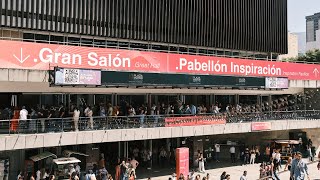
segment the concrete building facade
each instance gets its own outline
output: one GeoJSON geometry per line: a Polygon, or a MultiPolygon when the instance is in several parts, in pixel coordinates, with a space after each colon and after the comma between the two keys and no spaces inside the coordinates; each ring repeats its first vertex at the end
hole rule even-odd
{"type": "Polygon", "coordinates": [[[279,55],[278,58],[280,60],[288,59],[290,58],[294,58],[298,56],[299,54],[298,37],[299,36],[294,33],[288,32],[288,52],[287,54],[279,55]]]}
{"type": "Polygon", "coordinates": [[[309,50],[320,49],[320,32],[319,28],[320,22],[320,13],[315,13],[314,15],[308,16],[306,18],[306,39],[307,45],[306,43],[306,48],[307,52],[309,50]]]}

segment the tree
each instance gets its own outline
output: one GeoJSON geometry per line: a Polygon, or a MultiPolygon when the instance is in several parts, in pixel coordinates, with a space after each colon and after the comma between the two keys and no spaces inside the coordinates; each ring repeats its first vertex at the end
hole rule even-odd
{"type": "Polygon", "coordinates": [[[289,61],[304,62],[316,63],[320,63],[320,50],[318,49],[311,51],[307,51],[305,55],[299,56],[298,57],[285,59],[285,61],[289,61]]]}

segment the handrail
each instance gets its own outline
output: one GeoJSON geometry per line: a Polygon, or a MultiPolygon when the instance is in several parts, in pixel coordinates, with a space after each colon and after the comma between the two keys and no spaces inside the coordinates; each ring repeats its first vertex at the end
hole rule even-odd
{"type": "Polygon", "coordinates": [[[227,123],[261,122],[264,122],[278,120],[311,120],[320,119],[320,111],[306,110],[308,111],[289,111],[267,112],[245,113],[237,115],[227,113],[211,114],[206,114],[190,115],[186,114],[178,115],[148,115],[126,116],[114,116],[110,117],[106,116],[87,117],[71,118],[73,117],[65,118],[49,118],[51,119],[43,118],[22,120],[16,119],[0,120],[0,134],[20,134],[58,132],[80,131],[93,130],[123,129],[142,128],[168,127],[173,124],[176,126],[186,123],[192,123],[195,125],[201,125],[200,121],[205,121],[208,123],[216,124],[216,122],[223,120],[227,123]],[[165,121],[170,117],[174,117],[169,121],[165,121]],[[175,118],[177,117],[183,117],[181,118],[175,118]]]}

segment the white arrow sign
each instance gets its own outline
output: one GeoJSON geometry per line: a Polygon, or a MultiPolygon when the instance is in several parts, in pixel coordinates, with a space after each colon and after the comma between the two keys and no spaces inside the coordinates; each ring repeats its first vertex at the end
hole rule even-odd
{"type": "Polygon", "coordinates": [[[317,75],[318,77],[319,72],[317,68],[315,68],[313,72],[317,78],[317,75]]]}
{"type": "Polygon", "coordinates": [[[20,52],[20,58],[18,58],[15,54],[13,55],[21,64],[25,62],[30,56],[31,55],[29,55],[24,58],[23,57],[23,50],[21,47],[20,52]]]}

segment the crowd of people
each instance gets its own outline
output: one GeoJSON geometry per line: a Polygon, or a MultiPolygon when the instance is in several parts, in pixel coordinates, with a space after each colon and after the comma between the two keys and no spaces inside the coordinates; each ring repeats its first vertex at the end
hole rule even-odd
{"type": "Polygon", "coordinates": [[[146,104],[138,105],[131,104],[124,100],[121,100],[119,104],[115,106],[110,103],[102,103],[91,106],[86,104],[85,102],[78,106],[72,104],[66,107],[63,103],[56,107],[54,106],[47,106],[45,105],[33,107],[22,106],[21,108],[15,107],[12,109],[7,107],[0,110],[0,119],[10,119],[10,131],[14,133],[22,129],[26,129],[30,132],[39,132],[54,131],[69,127],[69,130],[73,130],[75,131],[87,129],[109,128],[108,126],[112,123],[118,124],[116,123],[128,122],[136,125],[140,127],[147,123],[151,123],[158,127],[162,122],[160,117],[177,116],[216,115],[220,117],[224,117],[231,122],[238,122],[247,119],[261,117],[265,112],[276,111],[286,111],[291,110],[296,103],[293,101],[291,96],[285,96],[285,95],[269,103],[267,101],[260,104],[229,104],[223,105],[218,102],[207,106],[203,104],[198,105],[190,104],[186,104],[180,100],[176,100],[169,104],[161,103],[149,105],[146,104]],[[122,118],[122,121],[116,121],[116,118],[122,118]]]}

